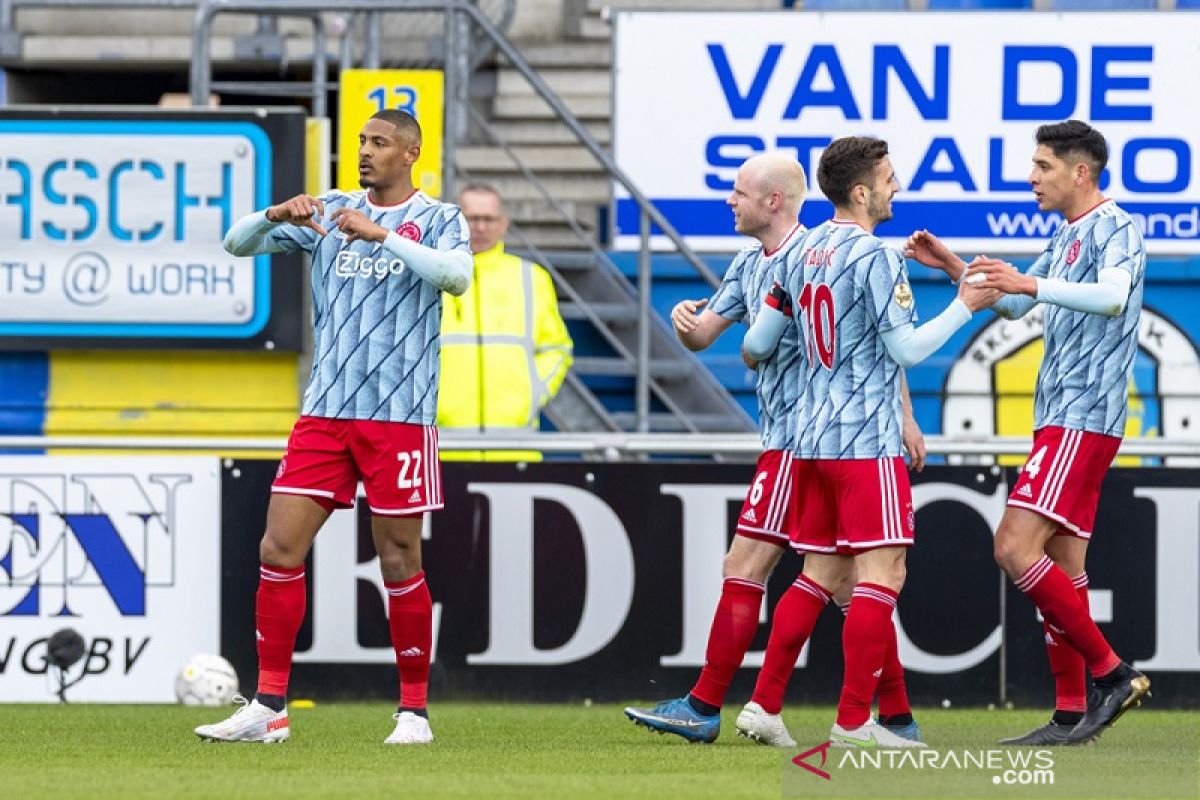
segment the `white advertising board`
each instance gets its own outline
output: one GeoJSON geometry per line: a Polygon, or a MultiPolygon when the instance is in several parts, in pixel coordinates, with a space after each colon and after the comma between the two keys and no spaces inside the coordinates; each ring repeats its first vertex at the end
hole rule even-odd
{"type": "MultiPolygon", "coordinates": [[[[741,247],[726,203],[738,165],[755,153],[777,151],[797,156],[814,185],[819,154],[834,137],[872,135],[888,141],[902,191],[894,202],[895,217],[878,228],[881,237],[898,240],[918,228],[932,229],[956,247],[974,252],[1032,253],[1040,251],[1062,216],[1038,211],[1027,183],[1037,126],[1076,117],[1096,126],[1108,139],[1111,159],[1100,186],[1140,221],[1150,253],[1194,252],[1200,228],[1200,132],[1193,115],[1200,102],[1200,13],[709,13],[618,12],[615,30],[614,145],[617,162],[695,248],[727,251],[741,247]]],[[[618,247],[637,246],[638,209],[618,185],[614,218],[618,247]]],[[[827,219],[833,209],[813,184],[801,218],[809,225],[827,219]]]]}
{"type": "Polygon", "coordinates": [[[247,337],[264,328],[270,314],[269,256],[259,256],[251,265],[226,253],[221,240],[233,221],[269,202],[272,160],[270,140],[262,129],[245,122],[134,121],[0,119],[0,335],[247,337]]]}
{"type": "Polygon", "coordinates": [[[0,456],[0,702],[55,702],[58,685],[54,671],[46,669],[47,638],[60,628],[73,628],[85,639],[85,655],[67,674],[82,681],[66,691],[70,701],[137,702],[173,702],[175,673],[191,654],[220,652],[220,476],[218,459],[206,457],[143,457],[0,456]]]}

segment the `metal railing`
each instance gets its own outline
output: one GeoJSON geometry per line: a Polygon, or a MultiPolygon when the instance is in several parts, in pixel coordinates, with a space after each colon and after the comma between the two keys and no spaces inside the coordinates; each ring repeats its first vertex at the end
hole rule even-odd
{"type": "MultiPolygon", "coordinates": [[[[651,289],[649,265],[651,225],[656,226],[703,279],[715,288],[721,280],[686,244],[677,231],[510,42],[481,10],[466,0],[346,0],[338,4],[337,11],[382,14],[409,11],[440,11],[445,14],[445,124],[443,190],[446,195],[453,195],[457,142],[467,129],[467,88],[471,67],[471,25],[475,27],[525,80],[591,155],[639,207],[643,234],[637,290],[640,297],[648,299],[651,289]]],[[[214,84],[212,78],[211,36],[214,17],[222,13],[248,13],[302,16],[330,9],[325,0],[198,0],[193,34],[190,91],[193,106],[204,105],[214,84]]],[[[643,300],[639,307],[639,337],[636,362],[635,388],[638,430],[648,430],[651,386],[648,355],[651,319],[649,303],[643,300]]],[[[314,74],[323,74],[328,64],[325,52],[314,49],[314,74]]]]}
{"type": "MultiPolygon", "coordinates": [[[[446,451],[467,450],[534,450],[549,454],[573,454],[619,460],[651,455],[707,456],[718,455],[754,457],[762,452],[761,439],[753,434],[539,433],[497,435],[446,431],[439,434],[439,448],[446,451]]],[[[121,450],[234,451],[260,452],[266,455],[282,453],[287,439],[100,436],[25,436],[0,436],[0,450],[121,450]]],[[[925,437],[928,453],[935,456],[982,458],[1029,454],[1031,439],[1026,436],[970,437],[931,435],[925,437]]],[[[1178,459],[1200,459],[1200,439],[1174,439],[1150,437],[1131,437],[1123,440],[1118,455],[1149,458],[1178,459]]]]}

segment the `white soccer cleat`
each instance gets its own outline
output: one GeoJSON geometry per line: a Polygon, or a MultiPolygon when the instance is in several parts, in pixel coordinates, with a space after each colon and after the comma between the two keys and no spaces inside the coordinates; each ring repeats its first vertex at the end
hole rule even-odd
{"type": "Polygon", "coordinates": [[[736,730],[739,735],[762,744],[776,747],[791,748],[796,747],[796,742],[790,735],[780,715],[767,713],[758,703],[752,701],[747,703],[739,714],[736,721],[736,730]]]}
{"type": "Polygon", "coordinates": [[[846,729],[836,724],[831,728],[830,741],[834,747],[858,748],[867,750],[903,748],[926,748],[927,744],[899,736],[872,720],[856,728],[846,729]]]}
{"type": "Polygon", "coordinates": [[[248,701],[240,695],[235,695],[234,701],[242,706],[228,718],[220,722],[195,728],[196,735],[206,741],[247,742],[276,743],[286,741],[290,735],[289,723],[286,707],[278,713],[254,700],[248,701]]]}
{"type": "Polygon", "coordinates": [[[405,711],[393,714],[393,718],[397,721],[395,729],[390,736],[386,738],[384,744],[425,744],[432,743],[434,739],[428,720],[412,712],[405,711]]]}

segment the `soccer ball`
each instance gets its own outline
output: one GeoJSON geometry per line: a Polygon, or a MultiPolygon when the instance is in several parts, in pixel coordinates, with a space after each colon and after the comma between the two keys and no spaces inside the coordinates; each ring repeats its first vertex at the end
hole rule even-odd
{"type": "Polygon", "coordinates": [[[176,677],[175,684],[175,692],[178,702],[187,705],[218,706],[229,704],[238,690],[238,677],[232,665],[223,657],[213,654],[199,654],[191,657],[185,662],[176,677]]]}

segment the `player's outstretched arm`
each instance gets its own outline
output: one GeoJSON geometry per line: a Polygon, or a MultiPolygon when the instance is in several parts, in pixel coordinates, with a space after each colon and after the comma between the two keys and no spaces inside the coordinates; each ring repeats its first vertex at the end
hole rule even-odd
{"type": "Polygon", "coordinates": [[[926,230],[920,230],[913,233],[906,242],[902,252],[905,257],[917,261],[925,266],[942,271],[954,281],[958,281],[967,266],[963,260],[951,251],[934,235],[926,230]]]}
{"type": "Polygon", "coordinates": [[[958,295],[942,313],[920,327],[906,324],[882,332],[881,337],[890,355],[903,368],[910,367],[923,360],[943,345],[960,328],[969,321],[974,312],[992,305],[1002,294],[998,291],[981,288],[978,284],[961,281],[958,295]]]}
{"type": "Polygon", "coordinates": [[[773,353],[789,322],[791,315],[791,305],[786,292],[776,283],[769,292],[755,321],[743,340],[743,357],[760,363],[773,353]]]}
{"type": "Polygon", "coordinates": [[[321,236],[325,236],[328,231],[315,220],[324,214],[324,202],[318,198],[307,195],[298,195],[285,202],[245,216],[234,223],[224,237],[223,246],[230,254],[241,257],[255,255],[286,252],[286,246],[269,235],[271,230],[281,224],[289,224],[310,229],[321,236]]]}
{"type": "Polygon", "coordinates": [[[684,300],[674,306],[670,316],[673,328],[679,341],[689,350],[698,351],[706,349],[726,330],[732,325],[733,321],[711,311],[703,307],[709,302],[706,298],[697,300],[684,300]]]}
{"type": "MultiPolygon", "coordinates": [[[[982,259],[971,264],[968,281],[977,281],[982,288],[995,288],[1031,307],[1036,302],[1046,303],[1077,311],[1108,316],[1117,316],[1123,312],[1130,293],[1132,278],[1128,272],[1114,266],[1099,270],[1096,282],[1078,283],[1020,273],[1012,264],[993,259],[982,259]]],[[[1010,301],[1005,306],[1015,305],[1010,301]]]]}
{"type": "Polygon", "coordinates": [[[980,255],[976,257],[967,267],[966,277],[963,282],[984,288],[1006,292],[991,307],[996,314],[1007,319],[1019,319],[1031,311],[1039,302],[1036,296],[1036,277],[1032,274],[1037,264],[1026,274],[1021,274],[1012,264],[980,255]],[[997,276],[996,280],[989,279],[989,274],[997,276]]]}
{"type": "Polygon", "coordinates": [[[339,208],[330,216],[331,222],[345,235],[347,243],[362,240],[380,242],[384,249],[404,262],[405,266],[429,283],[444,291],[457,296],[463,294],[470,285],[472,270],[472,258],[469,253],[458,250],[443,251],[400,237],[396,231],[390,231],[375,223],[358,209],[339,208]]]}

